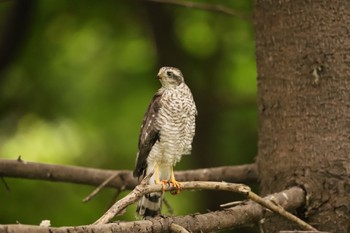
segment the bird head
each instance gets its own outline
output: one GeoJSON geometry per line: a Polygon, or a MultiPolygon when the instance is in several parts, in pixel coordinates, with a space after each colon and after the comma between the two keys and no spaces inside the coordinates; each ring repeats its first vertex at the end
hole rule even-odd
{"type": "Polygon", "coordinates": [[[176,68],[172,67],[162,67],[159,71],[157,77],[160,81],[163,87],[166,88],[174,88],[184,82],[184,79],[182,74],[180,70],[176,68]]]}

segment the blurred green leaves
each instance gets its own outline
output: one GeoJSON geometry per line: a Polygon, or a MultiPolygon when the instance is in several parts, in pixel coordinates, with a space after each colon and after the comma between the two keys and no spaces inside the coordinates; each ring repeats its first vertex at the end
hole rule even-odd
{"type": "Polygon", "coordinates": [[[2,154],[10,156],[14,159],[14,155],[21,155],[34,161],[38,161],[54,163],[64,163],[74,157],[80,155],[84,146],[82,135],[79,135],[79,131],[72,120],[67,119],[56,122],[48,122],[41,119],[34,115],[24,115],[18,123],[18,127],[16,130],[16,134],[12,137],[5,139],[2,149],[2,154]]]}
{"type": "Polygon", "coordinates": [[[176,22],[176,30],[178,38],[185,50],[187,50],[191,55],[201,57],[205,57],[210,56],[214,52],[217,47],[218,39],[215,35],[214,29],[210,27],[209,22],[200,18],[195,18],[189,22],[187,18],[179,17],[176,22]]]}
{"type": "MultiPolygon", "coordinates": [[[[17,59],[7,69],[0,86],[0,157],[16,159],[19,154],[24,160],[115,169],[133,169],[137,148],[138,135],[143,115],[152,96],[160,86],[155,77],[159,68],[159,47],[155,41],[155,26],[150,23],[145,4],[137,1],[50,1],[38,0],[33,11],[28,35],[17,59]]],[[[210,148],[217,153],[210,160],[211,166],[236,164],[252,161],[256,151],[256,76],[252,25],[246,21],[210,12],[167,6],[163,8],[173,21],[173,31],[179,47],[169,44],[169,50],[181,51],[183,67],[178,67],[186,71],[185,76],[198,103],[210,99],[215,105],[215,110],[204,111],[204,107],[214,107],[208,103],[203,103],[198,110],[200,119],[211,119],[210,125],[198,126],[195,141],[205,134],[211,134],[210,148]],[[211,116],[202,113],[207,111],[211,116]]],[[[105,190],[90,203],[82,205],[79,201],[91,191],[92,187],[21,180],[7,179],[12,192],[0,191],[0,207],[5,210],[0,213],[0,223],[13,223],[17,220],[24,223],[37,224],[44,219],[51,219],[54,225],[68,225],[89,224],[105,210],[112,198],[114,190],[105,190]]],[[[177,215],[207,209],[200,206],[201,193],[184,193],[175,198],[169,197],[177,215]]],[[[184,158],[177,168],[198,168],[205,154],[195,154],[184,158]]],[[[252,4],[248,1],[223,2],[217,2],[250,13],[252,4]]],[[[11,4],[0,2],[0,19],[5,19],[11,4]]],[[[129,208],[125,218],[133,219],[133,209],[129,208]]],[[[1,21],[0,30],[5,26],[1,21]]]]}

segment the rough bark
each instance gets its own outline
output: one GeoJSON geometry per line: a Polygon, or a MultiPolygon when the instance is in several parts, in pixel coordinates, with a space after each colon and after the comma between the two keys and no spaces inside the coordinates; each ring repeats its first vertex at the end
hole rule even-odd
{"type": "MultiPolygon", "coordinates": [[[[226,229],[232,229],[255,224],[263,218],[271,214],[258,204],[250,201],[243,205],[236,206],[228,209],[202,214],[196,214],[179,217],[173,217],[155,218],[148,220],[129,222],[118,222],[109,224],[93,225],[70,227],[44,227],[18,224],[14,225],[0,225],[0,233],[34,233],[46,233],[87,232],[93,232],[97,233],[102,232],[171,232],[170,229],[173,222],[183,227],[190,232],[211,232],[226,229]]],[[[299,188],[295,187],[273,195],[273,199],[276,202],[288,210],[292,210],[304,205],[305,201],[304,191],[299,188]]],[[[272,196],[269,196],[265,198],[271,201],[272,196]]]]}
{"type": "MultiPolygon", "coordinates": [[[[299,185],[307,191],[308,200],[305,213],[305,219],[319,230],[335,232],[350,232],[350,162],[349,158],[350,146],[350,33],[349,25],[350,19],[350,1],[335,1],[329,2],[319,1],[255,0],[255,13],[256,51],[258,72],[259,108],[259,151],[257,161],[263,195],[275,192],[294,185],[299,185]]],[[[268,232],[276,232],[293,228],[282,221],[267,221],[266,228],[268,232]]]]}

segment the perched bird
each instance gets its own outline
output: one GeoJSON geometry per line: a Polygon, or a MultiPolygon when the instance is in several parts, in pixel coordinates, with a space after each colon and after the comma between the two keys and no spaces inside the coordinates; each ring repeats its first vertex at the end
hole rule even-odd
{"type": "MultiPolygon", "coordinates": [[[[195,134],[195,118],[197,114],[196,106],[191,91],[184,81],[184,77],[179,69],[171,67],[162,67],[159,71],[157,77],[160,81],[162,86],[153,97],[144,116],[141,128],[138,145],[138,152],[136,160],[136,166],[133,175],[138,178],[153,173],[149,180],[149,184],[163,184],[167,183],[171,184],[179,191],[181,187],[180,183],[175,180],[173,168],[177,162],[179,162],[182,156],[191,152],[193,138],[195,134]]],[[[142,197],[138,205],[136,212],[144,218],[153,217],[160,214],[161,207],[163,196],[162,192],[148,194],[142,197]]]]}

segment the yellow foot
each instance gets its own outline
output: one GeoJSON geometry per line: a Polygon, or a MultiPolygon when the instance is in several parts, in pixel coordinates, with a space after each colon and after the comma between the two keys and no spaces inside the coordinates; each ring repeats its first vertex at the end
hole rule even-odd
{"type": "Polygon", "coordinates": [[[176,190],[172,190],[170,193],[173,195],[176,195],[180,193],[181,189],[181,183],[176,181],[176,180],[171,181],[170,179],[169,184],[172,184],[175,189],[176,190]]]}
{"type": "Polygon", "coordinates": [[[159,171],[158,164],[156,164],[155,169],[155,184],[161,184],[162,186],[162,192],[164,192],[166,188],[166,184],[169,182],[165,180],[160,181],[159,176],[159,171]]]}
{"type": "Polygon", "coordinates": [[[156,184],[159,184],[159,182],[162,186],[162,194],[164,192],[166,188],[166,184],[169,183],[165,180],[161,180],[163,181],[160,181],[156,184]]]}
{"type": "Polygon", "coordinates": [[[179,194],[181,189],[181,183],[177,181],[176,180],[174,175],[173,168],[171,168],[171,177],[168,183],[174,185],[172,186],[176,189],[170,192],[173,195],[179,194]]]}

